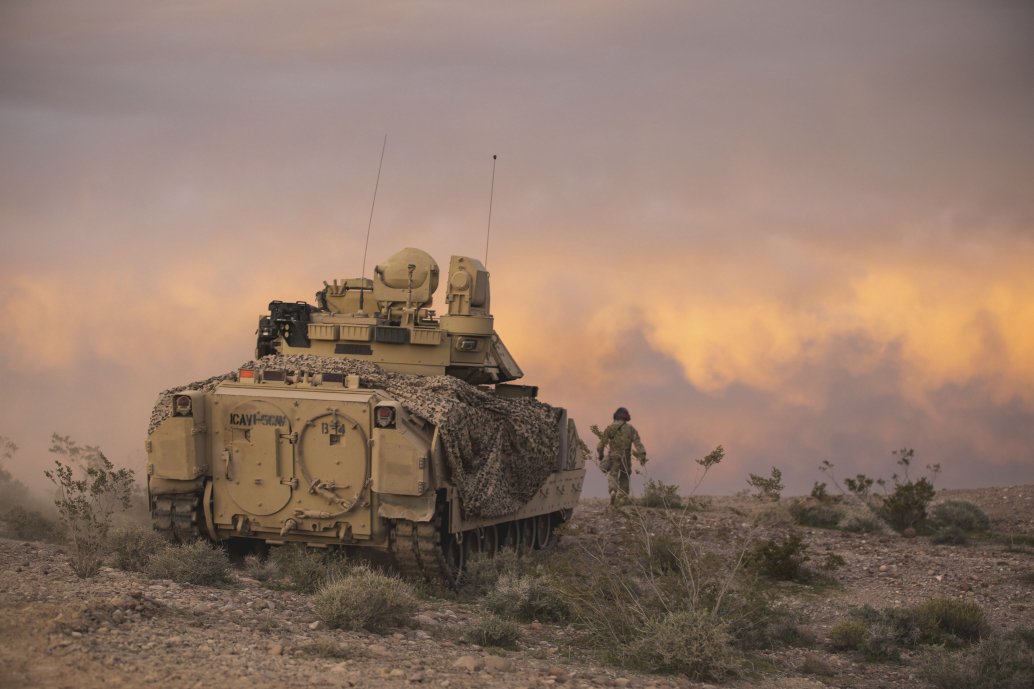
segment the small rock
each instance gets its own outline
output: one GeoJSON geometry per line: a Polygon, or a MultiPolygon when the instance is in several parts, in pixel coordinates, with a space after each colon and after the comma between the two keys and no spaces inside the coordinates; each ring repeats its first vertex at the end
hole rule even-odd
{"type": "Polygon", "coordinates": [[[513,670],[514,666],[512,661],[508,658],[500,656],[490,655],[484,658],[484,666],[487,670],[499,672],[508,672],[513,670]]]}
{"type": "Polygon", "coordinates": [[[468,655],[458,657],[451,667],[463,670],[469,673],[473,673],[482,667],[482,663],[481,659],[468,655]]]}
{"type": "Polygon", "coordinates": [[[882,572],[886,572],[888,568],[887,565],[882,565],[879,567],[879,571],[882,572]]]}
{"type": "Polygon", "coordinates": [[[423,673],[419,672],[415,672],[407,677],[407,681],[411,683],[419,683],[423,682],[425,678],[423,673]]]}
{"type": "Polygon", "coordinates": [[[906,538],[915,538],[917,534],[916,530],[912,527],[908,527],[902,531],[902,535],[906,538]]]}
{"type": "Polygon", "coordinates": [[[320,621],[316,620],[318,621],[314,621],[307,626],[311,630],[318,630],[320,627],[320,621]]]}
{"type": "Polygon", "coordinates": [[[388,654],[388,650],[386,646],[379,644],[372,644],[366,648],[369,652],[375,655],[383,656],[388,654]]]}
{"type": "Polygon", "coordinates": [[[269,655],[277,656],[283,654],[283,645],[278,642],[270,646],[268,650],[269,655]]]}
{"type": "Polygon", "coordinates": [[[393,678],[401,677],[405,676],[405,672],[398,668],[393,668],[389,673],[389,677],[395,677],[393,678]]]}
{"type": "Polygon", "coordinates": [[[630,684],[630,680],[624,677],[620,677],[613,680],[613,686],[621,687],[625,687],[630,684]]]}

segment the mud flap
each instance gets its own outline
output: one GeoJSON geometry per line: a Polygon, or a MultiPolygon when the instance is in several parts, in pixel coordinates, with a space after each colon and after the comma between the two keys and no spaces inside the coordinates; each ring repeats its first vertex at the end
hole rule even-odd
{"type": "Polygon", "coordinates": [[[379,499],[378,516],[388,519],[403,519],[415,522],[426,522],[432,520],[434,516],[436,500],[436,492],[430,491],[422,496],[380,495],[379,499]]]}

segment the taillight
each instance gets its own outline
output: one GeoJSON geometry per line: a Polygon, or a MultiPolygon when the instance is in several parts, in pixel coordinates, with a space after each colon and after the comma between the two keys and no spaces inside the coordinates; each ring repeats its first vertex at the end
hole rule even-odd
{"type": "Polygon", "coordinates": [[[173,398],[173,412],[174,416],[188,417],[192,415],[192,400],[190,396],[186,395],[175,395],[173,398]]]}
{"type": "Polygon", "coordinates": [[[378,406],[375,411],[375,423],[378,428],[396,428],[396,411],[394,407],[388,406],[378,406]]]}

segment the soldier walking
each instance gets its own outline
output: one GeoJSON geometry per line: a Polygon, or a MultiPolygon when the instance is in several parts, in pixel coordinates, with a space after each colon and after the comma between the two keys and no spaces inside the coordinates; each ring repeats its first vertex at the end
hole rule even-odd
{"type": "Polygon", "coordinates": [[[647,458],[645,449],[636,430],[630,423],[630,414],[626,408],[620,406],[614,413],[613,422],[600,436],[597,453],[601,469],[607,473],[611,505],[617,505],[628,500],[630,493],[631,460],[633,453],[641,466],[645,465],[647,458]]]}

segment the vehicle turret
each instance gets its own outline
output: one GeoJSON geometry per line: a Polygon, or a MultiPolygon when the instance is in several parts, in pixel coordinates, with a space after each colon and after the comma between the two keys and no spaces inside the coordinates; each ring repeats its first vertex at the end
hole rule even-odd
{"type": "Polygon", "coordinates": [[[385,370],[422,375],[451,375],[472,384],[503,383],[521,378],[523,373],[495,331],[490,306],[489,274],[481,262],[471,257],[451,256],[446,282],[446,313],[440,316],[431,308],[440,278],[440,267],[430,255],[419,249],[405,248],[374,268],[372,279],[356,278],[332,281],[316,293],[316,304],[274,301],[269,304],[269,315],[260,316],[256,354],[260,357],[272,354],[308,354],[364,360],[376,363],[385,370]]]}

